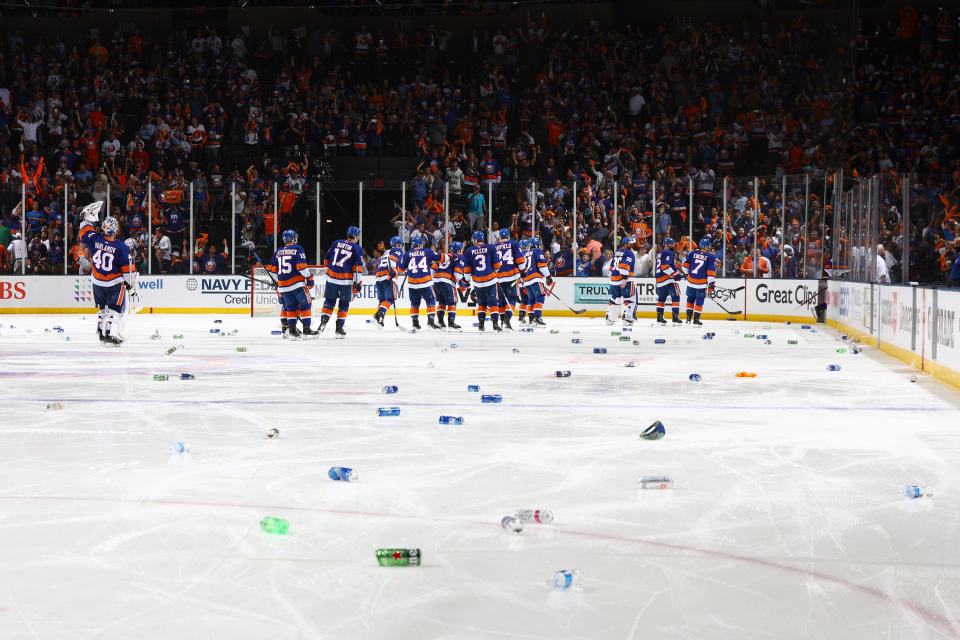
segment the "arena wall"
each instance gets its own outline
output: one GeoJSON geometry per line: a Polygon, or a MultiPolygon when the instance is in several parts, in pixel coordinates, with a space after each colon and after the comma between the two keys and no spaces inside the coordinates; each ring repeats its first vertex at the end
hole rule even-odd
{"type": "MultiPolygon", "coordinates": [[[[250,279],[240,276],[145,275],[138,278],[137,287],[144,313],[250,313],[250,295],[257,296],[257,303],[272,304],[276,296],[270,287],[257,284],[251,289],[250,279]]],[[[705,319],[722,319],[813,322],[817,280],[750,280],[726,278],[717,280],[717,293],[706,300],[704,310],[705,319]]],[[[88,276],[6,276],[0,276],[0,313],[87,313],[93,309],[93,290],[88,276]]],[[[567,306],[586,310],[586,316],[597,317],[604,315],[608,302],[608,286],[606,278],[556,278],[553,290],[554,296],[547,296],[544,312],[546,316],[573,315],[567,306]]],[[[638,315],[647,318],[655,317],[656,290],[653,278],[639,279],[638,315]]],[[[372,276],[364,276],[362,289],[352,304],[351,313],[371,314],[377,306],[372,276]]],[[[461,297],[460,314],[473,315],[473,306],[469,291],[461,297]]],[[[406,305],[400,304],[399,313],[406,313],[406,305]]],[[[684,287],[681,283],[681,295],[685,296],[684,287]]]]}
{"type": "Polygon", "coordinates": [[[960,389],[960,291],[940,288],[897,286],[831,281],[827,287],[828,324],[859,338],[865,343],[874,346],[916,368],[929,373],[960,389]]]}

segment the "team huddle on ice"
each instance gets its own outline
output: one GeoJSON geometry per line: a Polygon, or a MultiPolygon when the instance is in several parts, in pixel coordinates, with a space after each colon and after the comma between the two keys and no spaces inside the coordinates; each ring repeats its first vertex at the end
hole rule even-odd
{"type": "MultiPolygon", "coordinates": [[[[408,287],[411,320],[414,330],[420,329],[420,308],[425,307],[428,327],[435,329],[462,329],[456,321],[458,291],[462,293],[472,286],[476,296],[479,331],[485,331],[488,316],[495,331],[512,328],[511,320],[519,306],[518,321],[543,326],[542,311],[544,300],[553,282],[539,239],[512,240],[509,230],[502,230],[498,243],[486,244],[484,231],[473,233],[471,245],[465,248],[461,242],[450,243],[449,251],[438,253],[422,246],[422,238],[413,238],[405,252],[400,237],[391,237],[389,250],[381,257],[375,272],[378,307],[373,317],[381,328],[387,313],[395,307],[401,288],[408,287]]],[[[336,333],[340,338],[346,335],[344,325],[353,293],[360,291],[360,276],[363,270],[363,252],[358,244],[359,228],[350,226],[346,239],[333,243],[324,259],[324,298],[319,331],[311,330],[311,296],[315,283],[303,250],[297,243],[297,233],[289,229],[282,234],[285,246],[277,250],[266,270],[276,276],[282,304],[281,320],[283,335],[293,337],[314,336],[323,331],[335,308],[337,312],[336,333]],[[296,327],[299,318],[303,329],[296,327]]]]}
{"type": "MultiPolygon", "coordinates": [[[[542,316],[543,303],[553,284],[539,238],[513,240],[509,230],[502,229],[497,243],[486,243],[486,233],[476,230],[468,247],[457,241],[449,244],[449,250],[439,253],[422,246],[422,238],[413,238],[405,252],[400,237],[390,238],[390,249],[381,256],[375,272],[378,307],[373,317],[380,328],[392,307],[396,325],[396,305],[400,290],[407,285],[413,329],[420,330],[420,308],[424,305],[429,328],[461,330],[456,321],[458,292],[464,293],[472,286],[476,300],[479,331],[485,332],[488,315],[494,331],[513,330],[511,321],[516,313],[520,323],[545,326],[542,316]]],[[[680,270],[676,268],[672,239],[666,238],[657,258],[657,321],[667,323],[663,316],[666,300],[671,299],[674,324],[679,322],[680,289],[678,283],[685,274],[687,283],[686,321],[699,325],[706,293],[715,287],[716,264],[709,239],[702,239],[698,247],[687,254],[680,270]]],[[[297,233],[289,229],[282,234],[285,246],[277,251],[266,270],[275,273],[283,307],[281,322],[284,337],[316,336],[318,332],[311,329],[311,293],[316,285],[302,248],[296,243],[297,233]],[[295,326],[298,318],[302,324],[302,331],[295,326]]],[[[333,243],[324,260],[326,284],[319,332],[323,331],[335,307],[337,311],[336,335],[345,336],[345,321],[353,294],[360,290],[360,276],[363,271],[363,252],[357,241],[361,230],[351,225],[345,239],[333,243]]],[[[610,298],[606,319],[612,325],[620,316],[627,326],[635,321],[637,302],[634,237],[623,237],[611,263],[610,298]]]]}
{"type": "MultiPolygon", "coordinates": [[[[474,288],[479,331],[485,331],[488,316],[494,331],[513,330],[512,320],[519,307],[518,322],[546,326],[541,315],[546,295],[550,295],[553,282],[539,238],[514,240],[508,229],[502,229],[497,243],[487,243],[484,231],[474,232],[469,247],[455,241],[441,254],[422,246],[422,238],[414,237],[406,251],[397,235],[390,239],[390,249],[381,256],[375,272],[378,307],[373,317],[380,328],[392,307],[396,325],[396,301],[404,285],[408,288],[412,329],[420,330],[420,306],[424,306],[429,328],[461,330],[456,322],[458,294],[474,288]]],[[[313,291],[317,285],[295,231],[287,229],[282,233],[283,243],[265,267],[280,298],[282,337],[315,337],[324,330],[336,309],[335,334],[344,338],[346,317],[354,294],[360,291],[364,252],[358,243],[361,229],[350,225],[346,239],[334,242],[324,257],[323,305],[318,330],[311,328],[313,291]]],[[[102,203],[98,201],[84,208],[79,237],[92,253],[94,295],[98,310],[98,335],[103,343],[120,345],[128,297],[135,294],[136,275],[126,244],[116,239],[119,226],[115,218],[106,217],[98,234],[95,227],[102,203]]],[[[709,239],[702,239],[698,248],[688,252],[680,269],[676,267],[672,240],[668,236],[656,258],[657,320],[663,324],[666,300],[671,300],[673,323],[679,323],[680,281],[686,275],[686,320],[699,326],[705,296],[715,285],[716,263],[709,239]]],[[[612,258],[607,322],[612,325],[620,317],[627,326],[635,321],[637,303],[635,239],[626,235],[612,258]]]]}

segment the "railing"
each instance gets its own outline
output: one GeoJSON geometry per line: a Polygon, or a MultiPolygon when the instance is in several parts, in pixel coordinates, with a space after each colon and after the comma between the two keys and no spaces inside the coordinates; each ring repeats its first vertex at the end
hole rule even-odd
{"type": "MultiPolygon", "coordinates": [[[[131,180],[123,185],[101,178],[77,186],[59,179],[54,186],[12,183],[0,186],[0,217],[21,234],[0,263],[0,272],[39,273],[83,273],[90,267],[77,238],[80,206],[99,198],[118,219],[140,273],[246,273],[258,258],[269,261],[285,228],[296,229],[310,261],[322,262],[324,249],[351,225],[361,228],[361,244],[372,262],[396,234],[406,244],[413,235],[424,234],[427,246],[446,247],[454,240],[469,241],[472,231],[483,230],[489,239],[505,227],[517,238],[539,236],[556,275],[603,275],[611,253],[625,234],[635,236],[641,258],[671,237],[680,256],[707,237],[719,258],[718,276],[769,278],[826,277],[873,281],[882,275],[877,260],[879,243],[894,257],[890,281],[916,280],[917,270],[895,267],[913,263],[924,238],[911,225],[911,210],[936,213],[935,203],[918,201],[912,186],[918,178],[889,174],[849,178],[841,173],[715,178],[709,175],[622,183],[596,173],[543,182],[521,175],[489,180],[453,177],[448,182],[427,172],[409,181],[387,183],[377,180],[354,183],[308,180],[294,174],[267,181],[212,177],[195,180],[131,180]]],[[[642,269],[652,268],[653,259],[638,261],[642,269]]]]}

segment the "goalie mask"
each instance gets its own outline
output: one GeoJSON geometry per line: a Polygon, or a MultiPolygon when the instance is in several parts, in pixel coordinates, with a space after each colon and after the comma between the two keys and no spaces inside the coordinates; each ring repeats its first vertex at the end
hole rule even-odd
{"type": "Polygon", "coordinates": [[[107,217],[103,222],[101,226],[102,231],[105,236],[109,236],[116,235],[119,231],[119,224],[116,218],[111,217],[107,217]]]}

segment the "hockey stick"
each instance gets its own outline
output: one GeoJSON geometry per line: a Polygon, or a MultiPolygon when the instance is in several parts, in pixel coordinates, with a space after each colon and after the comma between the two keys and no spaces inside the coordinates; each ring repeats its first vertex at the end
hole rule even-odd
{"type": "Polygon", "coordinates": [[[814,293],[807,298],[797,306],[794,310],[798,309],[808,304],[812,300],[819,295],[825,291],[827,291],[826,287],[819,289],[814,293]]]}
{"type": "Polygon", "coordinates": [[[566,303],[555,294],[554,295],[552,286],[547,289],[547,293],[555,298],[564,306],[576,315],[581,315],[586,312],[586,308],[579,309],[575,309],[566,304],[566,303]]]}
{"type": "Polygon", "coordinates": [[[738,292],[745,289],[745,286],[741,286],[735,289],[731,289],[716,287],[712,293],[711,300],[720,307],[723,311],[729,315],[739,315],[743,313],[743,310],[735,311],[731,311],[724,306],[718,299],[721,293],[728,298],[731,297],[738,292]]]}
{"type": "Polygon", "coordinates": [[[397,315],[397,308],[399,299],[402,299],[402,295],[403,289],[407,281],[407,274],[405,273],[403,277],[403,282],[398,289],[396,297],[397,299],[394,301],[393,310],[395,320],[395,324],[398,329],[400,329],[398,320],[397,315]]]}
{"type": "Polygon", "coordinates": [[[734,312],[729,310],[725,307],[718,301],[714,298],[713,300],[715,304],[721,308],[725,312],[729,315],[739,315],[743,313],[742,309],[734,312]]]}
{"type": "MultiPolygon", "coordinates": [[[[264,265],[255,251],[251,252],[257,263],[257,265],[263,269],[267,273],[271,280],[274,288],[279,288],[279,283],[266,266],[264,265]]],[[[245,276],[255,281],[260,282],[256,280],[249,276],[245,276]]]]}
{"type": "Polygon", "coordinates": [[[244,274],[240,274],[240,278],[241,277],[251,280],[252,282],[266,286],[270,286],[275,288],[278,284],[275,282],[270,282],[263,280],[244,274]]]}

